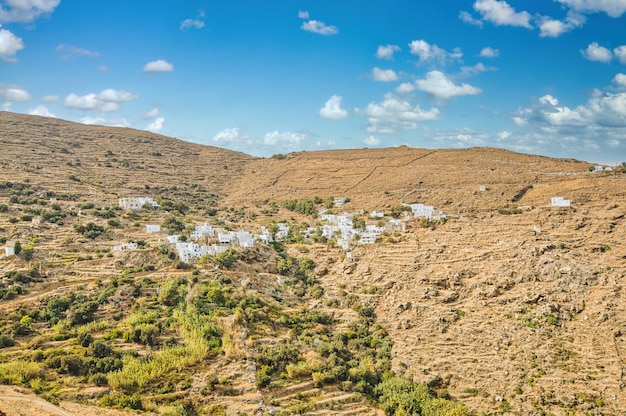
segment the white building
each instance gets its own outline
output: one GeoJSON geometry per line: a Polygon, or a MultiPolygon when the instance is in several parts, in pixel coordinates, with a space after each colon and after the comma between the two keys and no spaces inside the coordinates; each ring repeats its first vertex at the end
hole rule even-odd
{"type": "Polygon", "coordinates": [[[277,224],[278,230],[275,235],[276,240],[279,241],[287,240],[290,229],[290,227],[284,223],[279,223],[277,224]]]}
{"type": "Polygon", "coordinates": [[[551,198],[551,206],[554,207],[570,207],[571,205],[571,200],[567,200],[560,196],[556,196],[551,198]]]}
{"type": "Polygon", "coordinates": [[[176,249],[180,260],[186,263],[190,263],[196,260],[205,255],[209,255],[214,256],[224,252],[229,248],[225,246],[213,245],[210,246],[204,245],[201,246],[195,243],[182,243],[180,242],[176,244],[176,249]]]}
{"type": "Polygon", "coordinates": [[[344,197],[335,197],[333,200],[333,205],[336,207],[340,207],[345,204],[348,200],[348,198],[344,197]]]}
{"type": "Polygon", "coordinates": [[[433,206],[429,206],[422,204],[411,204],[410,207],[412,211],[414,217],[425,217],[429,219],[433,218],[436,214],[435,209],[433,206]]]}
{"type": "Polygon", "coordinates": [[[118,205],[123,209],[133,210],[134,209],[140,209],[144,207],[144,205],[148,204],[154,208],[159,208],[159,204],[150,197],[141,197],[137,198],[119,198],[118,205]]]}
{"type": "Polygon", "coordinates": [[[370,213],[370,218],[383,218],[385,214],[382,212],[380,212],[374,211],[370,213]]]}
{"type": "Polygon", "coordinates": [[[200,226],[196,226],[194,230],[190,232],[190,238],[195,241],[204,236],[210,236],[210,237],[214,236],[214,231],[212,227],[206,222],[204,224],[200,226]]]}
{"type": "Polygon", "coordinates": [[[261,229],[261,233],[258,237],[259,239],[267,244],[268,244],[274,241],[274,239],[271,233],[266,227],[262,226],[261,229]]]}
{"type": "Polygon", "coordinates": [[[158,233],[162,230],[161,229],[160,225],[146,225],[146,232],[149,233],[158,233]]]}
{"type": "Polygon", "coordinates": [[[117,245],[113,247],[113,251],[135,250],[137,250],[138,246],[137,243],[133,243],[135,242],[131,243],[124,243],[120,245],[117,245]]]}

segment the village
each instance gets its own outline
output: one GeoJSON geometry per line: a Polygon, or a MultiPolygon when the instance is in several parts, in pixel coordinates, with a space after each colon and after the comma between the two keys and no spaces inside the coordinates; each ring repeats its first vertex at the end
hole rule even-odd
{"type": "MultiPolygon", "coordinates": [[[[317,214],[320,226],[308,228],[300,232],[304,241],[312,241],[320,236],[326,241],[333,241],[346,252],[346,257],[352,258],[351,250],[357,245],[373,245],[384,232],[406,232],[406,221],[415,218],[421,218],[429,220],[446,220],[448,216],[434,207],[418,203],[402,205],[406,208],[403,218],[391,218],[381,225],[387,215],[383,212],[371,211],[369,218],[378,223],[355,227],[354,214],[346,212],[339,215],[330,213],[328,209],[322,209],[317,214]]],[[[171,234],[160,240],[174,246],[180,260],[186,263],[192,263],[204,256],[216,256],[231,248],[251,248],[258,242],[264,244],[287,241],[291,235],[291,227],[284,222],[276,223],[277,229],[273,235],[265,226],[261,226],[260,233],[255,234],[247,230],[231,231],[218,227],[214,228],[206,222],[200,225],[186,224],[188,234],[171,234]]],[[[117,205],[123,210],[137,210],[145,208],[158,209],[160,205],[151,197],[138,197],[136,198],[120,198],[117,205]]],[[[128,242],[112,246],[112,252],[130,251],[139,249],[137,242],[128,242]]],[[[560,196],[551,197],[550,207],[571,207],[571,201],[560,196]]],[[[147,234],[161,234],[163,229],[157,224],[146,224],[145,229],[147,234]]],[[[5,256],[10,257],[16,254],[15,241],[6,241],[5,256]]],[[[340,209],[346,202],[346,198],[338,197],[333,200],[333,206],[340,209]]],[[[537,233],[542,230],[537,224],[533,229],[537,233]]],[[[480,191],[486,191],[486,186],[480,186],[480,191]]],[[[355,213],[361,215],[362,211],[355,213]]]]}

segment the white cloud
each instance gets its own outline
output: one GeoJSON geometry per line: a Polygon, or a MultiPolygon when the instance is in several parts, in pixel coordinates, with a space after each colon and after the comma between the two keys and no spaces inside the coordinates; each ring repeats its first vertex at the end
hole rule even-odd
{"type": "Polygon", "coordinates": [[[222,144],[231,144],[236,143],[242,141],[248,141],[250,138],[239,128],[227,128],[214,135],[212,139],[215,143],[222,144]]]}
{"type": "Polygon", "coordinates": [[[508,131],[502,131],[498,133],[498,141],[502,141],[505,140],[510,137],[512,133],[508,131]]]}
{"type": "Polygon", "coordinates": [[[409,101],[387,94],[382,103],[370,103],[362,112],[368,119],[369,125],[367,129],[368,133],[393,133],[399,130],[411,130],[417,128],[417,123],[424,121],[431,121],[440,118],[440,111],[436,108],[432,108],[427,111],[421,109],[418,105],[412,106],[409,101]]]}
{"type": "Polygon", "coordinates": [[[612,52],[608,49],[599,45],[597,42],[593,42],[584,50],[580,51],[584,58],[588,60],[606,63],[610,62],[612,59],[612,52]]]}
{"type": "Polygon", "coordinates": [[[518,110],[515,115],[524,124],[528,124],[548,129],[553,132],[573,131],[572,128],[577,128],[578,132],[592,128],[621,128],[622,130],[626,128],[626,92],[614,94],[597,91],[586,104],[571,108],[560,104],[558,99],[549,95],[539,98],[535,105],[518,110]]]}
{"type": "Polygon", "coordinates": [[[381,140],[371,135],[369,136],[363,140],[364,143],[369,146],[376,146],[380,144],[381,142],[381,140]]]}
{"type": "Polygon", "coordinates": [[[158,117],[150,123],[147,125],[146,130],[157,133],[162,130],[165,120],[163,117],[158,117]]]}
{"type": "Polygon", "coordinates": [[[17,87],[13,87],[0,84],[0,101],[11,102],[21,102],[30,101],[31,97],[29,92],[24,89],[17,87]]]}
{"type": "Polygon", "coordinates": [[[101,66],[96,67],[97,71],[104,72],[108,71],[108,67],[105,65],[101,65],[101,66]]]}
{"type": "Polygon", "coordinates": [[[0,57],[4,62],[11,63],[17,62],[15,55],[16,53],[24,48],[24,43],[22,39],[14,35],[11,31],[4,29],[0,29],[0,57]]]}
{"type": "Polygon", "coordinates": [[[90,57],[94,58],[99,56],[100,54],[99,52],[86,49],[66,44],[59,44],[56,49],[58,52],[62,53],[62,59],[66,60],[70,59],[75,56],[79,56],[90,57]]]}
{"type": "Polygon", "coordinates": [[[482,27],[483,23],[482,21],[473,17],[469,12],[465,11],[461,11],[459,15],[459,19],[466,23],[474,25],[480,27],[482,27]]]}
{"type": "Polygon", "coordinates": [[[401,83],[396,89],[397,92],[401,94],[405,94],[413,92],[415,90],[415,86],[411,83],[401,83]]]}
{"type": "Polygon", "coordinates": [[[379,59],[392,60],[393,58],[394,53],[400,51],[401,49],[399,46],[395,45],[381,45],[377,47],[376,57],[379,59]]]}
{"type": "Polygon", "coordinates": [[[398,80],[398,76],[395,71],[394,71],[390,69],[384,70],[377,67],[376,67],[372,69],[372,74],[375,81],[387,82],[396,81],[398,80]]]}
{"type": "Polygon", "coordinates": [[[98,107],[99,103],[96,94],[92,93],[88,94],[84,96],[78,96],[77,94],[71,93],[65,98],[64,102],[66,107],[71,108],[88,111],[90,110],[94,110],[98,107]]]}
{"type": "Polygon", "coordinates": [[[309,19],[309,12],[305,10],[306,11],[299,11],[298,14],[298,18],[303,19],[309,19]]]}
{"type": "Polygon", "coordinates": [[[466,77],[473,76],[479,74],[479,73],[495,71],[498,69],[494,67],[488,67],[483,64],[480,62],[473,66],[465,66],[461,67],[461,74],[466,77]]]}
{"type": "Polygon", "coordinates": [[[322,109],[319,110],[319,115],[324,118],[331,119],[342,119],[348,117],[348,111],[341,108],[342,97],[337,95],[333,95],[327,101],[322,109]]]}
{"type": "Polygon", "coordinates": [[[6,9],[0,5],[0,22],[6,23],[9,22],[19,22],[26,23],[31,22],[43,16],[51,14],[60,3],[60,0],[6,0],[5,3],[10,7],[6,9]]]}
{"type": "Polygon", "coordinates": [[[130,127],[131,125],[124,119],[118,119],[108,120],[102,117],[98,117],[84,116],[79,120],[82,124],[95,125],[93,124],[102,125],[116,127],[130,127]]]}
{"type": "Polygon", "coordinates": [[[295,132],[282,132],[274,131],[266,133],[263,139],[262,144],[270,146],[274,146],[278,145],[290,147],[292,148],[301,144],[307,137],[307,133],[295,132]]]}
{"type": "Polygon", "coordinates": [[[39,105],[33,109],[29,110],[29,114],[32,115],[42,116],[47,117],[56,118],[55,114],[50,112],[46,106],[42,105],[39,105]]]}
{"type": "Polygon", "coordinates": [[[626,65],[626,45],[622,45],[615,48],[614,47],[613,54],[614,52],[616,58],[621,62],[619,63],[626,65]]]}
{"type": "Polygon", "coordinates": [[[429,61],[436,61],[441,64],[445,63],[446,60],[451,60],[460,59],[463,55],[460,49],[456,48],[450,53],[436,45],[432,45],[424,40],[414,40],[409,43],[410,53],[419,56],[420,64],[429,61]]]}
{"type": "Polygon", "coordinates": [[[617,73],[613,80],[613,82],[616,84],[621,87],[626,88],[626,74],[621,73],[617,73]]]}
{"type": "Polygon", "coordinates": [[[584,13],[604,12],[608,15],[614,18],[620,17],[626,10],[626,0],[555,0],[566,5],[575,10],[584,13]]]}
{"type": "Polygon", "coordinates": [[[310,20],[305,22],[300,26],[302,30],[323,35],[334,35],[339,33],[338,27],[327,25],[323,22],[315,20],[310,20]]]}
{"type": "Polygon", "coordinates": [[[482,49],[480,53],[480,57],[489,58],[494,58],[499,56],[499,50],[490,47],[486,47],[482,49]]]}
{"type": "Polygon", "coordinates": [[[110,88],[102,91],[97,96],[98,100],[114,102],[124,102],[133,100],[137,98],[137,97],[130,93],[122,90],[118,91],[110,88]]]}
{"type": "Polygon", "coordinates": [[[153,109],[147,112],[143,117],[145,119],[151,119],[157,117],[160,113],[158,108],[153,108],[153,109]]]}
{"type": "Polygon", "coordinates": [[[198,29],[202,29],[205,25],[206,24],[202,21],[195,19],[184,19],[186,20],[182,21],[179,27],[180,30],[184,30],[192,28],[198,29]]]}
{"type": "Polygon", "coordinates": [[[111,112],[116,111],[120,108],[120,103],[137,99],[137,96],[122,90],[118,91],[113,89],[106,89],[98,94],[92,93],[82,96],[80,96],[74,93],[71,93],[65,98],[64,103],[67,108],[78,109],[78,110],[87,111],[97,110],[105,112],[111,112]]]}
{"type": "Polygon", "coordinates": [[[431,137],[429,138],[437,142],[445,142],[440,146],[445,147],[459,147],[480,146],[484,146],[489,137],[486,133],[480,132],[467,128],[456,128],[458,129],[444,130],[437,130],[428,135],[431,137]]]}
{"type": "Polygon", "coordinates": [[[148,62],[143,68],[143,72],[170,72],[174,70],[174,66],[170,63],[164,60],[159,59],[159,60],[148,62]]]}
{"type": "Polygon", "coordinates": [[[481,94],[482,90],[476,87],[466,84],[457,85],[444,74],[439,71],[432,71],[427,74],[425,79],[416,80],[416,87],[420,90],[428,93],[439,99],[448,99],[456,96],[481,94]]]}
{"type": "Polygon", "coordinates": [[[45,96],[42,98],[42,102],[46,103],[55,102],[59,100],[59,96],[55,95],[47,95],[49,96],[45,96]]]}
{"type": "Polygon", "coordinates": [[[565,20],[565,21],[556,20],[548,17],[540,17],[539,19],[540,37],[558,37],[564,33],[579,27],[582,27],[586,21],[586,19],[583,15],[569,11],[565,20]]]}
{"type": "Polygon", "coordinates": [[[501,26],[505,25],[510,26],[523,27],[531,29],[532,25],[530,24],[531,16],[527,11],[517,12],[506,1],[490,0],[477,0],[472,7],[481,14],[483,20],[489,21],[497,26],[501,26]]]}

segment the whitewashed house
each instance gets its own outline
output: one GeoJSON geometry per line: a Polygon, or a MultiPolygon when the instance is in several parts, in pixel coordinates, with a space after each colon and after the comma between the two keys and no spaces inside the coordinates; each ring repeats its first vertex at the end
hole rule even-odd
{"type": "Polygon", "coordinates": [[[161,229],[160,225],[146,225],[146,232],[149,233],[158,233],[162,230],[161,229]]]}
{"type": "Polygon", "coordinates": [[[391,231],[406,231],[406,223],[403,221],[399,219],[393,219],[389,220],[385,228],[391,231]]]}
{"type": "Polygon", "coordinates": [[[487,189],[485,185],[480,185],[479,187],[479,191],[481,192],[485,192],[487,189]]]}
{"type": "Polygon", "coordinates": [[[15,256],[15,241],[7,241],[5,247],[5,255],[8,257],[15,256]]]}
{"type": "Polygon", "coordinates": [[[370,218],[383,218],[385,214],[383,213],[385,212],[378,212],[374,210],[370,214],[370,218]]]}
{"type": "Polygon", "coordinates": [[[131,242],[133,243],[124,243],[120,245],[117,245],[113,247],[113,251],[119,251],[132,250],[136,250],[139,248],[138,247],[137,243],[131,242]]]}
{"type": "Polygon", "coordinates": [[[180,242],[176,244],[176,249],[180,260],[186,263],[190,263],[196,260],[205,255],[209,255],[214,256],[224,252],[229,248],[225,246],[213,245],[209,246],[205,245],[199,245],[195,243],[184,243],[180,242]]]}
{"type": "Polygon", "coordinates": [[[268,244],[274,241],[273,237],[271,233],[266,227],[262,226],[261,229],[261,233],[262,234],[258,235],[258,239],[268,244]]]}
{"type": "Polygon", "coordinates": [[[333,200],[333,205],[336,207],[340,207],[344,205],[348,200],[348,198],[344,197],[335,197],[333,200]]]}
{"type": "Polygon", "coordinates": [[[287,240],[290,229],[290,228],[287,224],[283,223],[279,223],[277,224],[278,230],[275,235],[276,240],[279,241],[287,240]]]}
{"type": "Polygon", "coordinates": [[[341,239],[341,238],[337,240],[337,242],[338,246],[342,248],[344,250],[349,250],[350,248],[350,241],[345,239],[341,239]]]}
{"type": "Polygon", "coordinates": [[[139,209],[143,208],[146,204],[151,206],[154,208],[159,208],[159,204],[150,197],[140,197],[138,198],[119,198],[118,203],[121,209],[132,210],[139,209]]]}
{"type": "Polygon", "coordinates": [[[256,236],[247,231],[237,231],[235,232],[231,232],[232,236],[231,240],[231,244],[235,246],[242,247],[249,247],[247,248],[253,247],[256,239],[256,236]]]}
{"type": "Polygon", "coordinates": [[[430,219],[434,217],[436,213],[435,209],[433,206],[429,206],[422,204],[411,204],[410,207],[412,211],[414,217],[424,217],[430,219]]]}
{"type": "Polygon", "coordinates": [[[214,236],[214,231],[212,227],[206,222],[202,225],[198,226],[196,226],[194,230],[190,232],[190,238],[195,241],[204,236],[210,236],[210,237],[214,236]]]}
{"type": "Polygon", "coordinates": [[[167,236],[167,240],[170,244],[174,244],[179,242],[179,235],[169,235],[171,236],[167,236]]]}
{"type": "Polygon", "coordinates": [[[218,237],[218,240],[220,244],[230,244],[232,241],[233,236],[232,233],[222,229],[219,229],[217,233],[218,237]]]}
{"type": "Polygon", "coordinates": [[[551,206],[554,207],[570,207],[571,205],[571,200],[564,199],[564,197],[558,196],[551,198],[551,206]]]}

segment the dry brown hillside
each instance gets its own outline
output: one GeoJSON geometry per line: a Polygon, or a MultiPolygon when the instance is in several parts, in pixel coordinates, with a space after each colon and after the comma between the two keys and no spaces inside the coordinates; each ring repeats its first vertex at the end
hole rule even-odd
{"type": "MultiPolygon", "coordinates": [[[[370,331],[379,323],[392,341],[390,369],[408,379],[426,383],[441,396],[462,404],[470,415],[623,415],[626,404],[626,174],[620,171],[591,173],[587,162],[520,154],[492,148],[429,150],[406,147],[293,153],[264,159],[135,130],[82,125],[49,118],[0,113],[0,209],[0,238],[35,245],[32,258],[0,256],[0,282],[9,282],[8,273],[40,271],[46,279],[25,284],[26,292],[0,303],[0,333],[14,332],[16,345],[0,349],[0,379],[22,386],[0,390],[0,409],[8,414],[20,414],[14,403],[40,407],[40,414],[119,414],[124,410],[101,411],[89,405],[132,408],[131,393],[141,394],[145,412],[184,415],[183,403],[201,414],[241,414],[374,415],[383,413],[365,388],[345,382],[320,382],[321,366],[331,360],[319,351],[357,331],[351,326],[367,317],[370,331]],[[182,222],[256,231],[285,221],[294,228],[319,225],[319,219],[280,207],[285,200],[317,198],[325,202],[330,196],[350,198],[336,213],[345,211],[372,225],[384,220],[369,219],[368,212],[383,211],[387,217],[403,203],[431,204],[448,215],[447,221],[406,220],[406,232],[385,232],[374,245],[355,246],[350,257],[334,243],[294,238],[284,244],[284,253],[264,244],[242,252],[231,269],[210,262],[182,270],[163,244],[168,232],[148,235],[144,226],[176,217],[182,222]],[[133,351],[147,362],[162,350],[188,341],[182,321],[162,299],[162,289],[174,279],[184,279],[184,303],[191,304],[218,289],[240,303],[235,307],[220,297],[220,312],[211,318],[220,332],[221,351],[191,362],[185,370],[167,373],[153,385],[125,386],[113,377],[93,381],[92,375],[54,373],[55,356],[69,353],[86,359],[91,347],[79,346],[78,335],[88,330],[121,355],[133,351]],[[43,316],[34,319],[28,333],[18,333],[24,316],[36,315],[31,309],[50,310],[49,300],[73,293],[108,299],[95,313],[95,321],[73,329],[43,316]],[[183,204],[168,210],[116,211],[101,201],[130,196],[149,196],[183,204]],[[288,369],[259,383],[265,363],[259,355],[292,344],[300,354],[288,369]],[[281,260],[310,258],[314,266],[304,289],[279,270],[281,260]],[[159,327],[152,346],[136,340],[128,330],[145,323],[159,327]],[[16,359],[28,361],[35,376],[12,378],[4,372],[16,359]],[[62,221],[54,224],[43,218],[51,212],[50,196],[55,194],[62,221]],[[141,240],[138,251],[112,253],[113,244],[141,240]],[[93,239],[77,231],[89,221],[103,228],[93,239]],[[550,207],[553,195],[570,199],[571,208],[550,207]],[[22,393],[31,391],[61,406],[56,409],[22,393]],[[301,315],[321,322],[299,322],[301,315]]],[[[379,364],[357,355],[356,341],[351,340],[352,367],[344,372],[357,375],[379,364]]],[[[378,338],[373,349],[389,344],[378,338]]],[[[383,368],[386,355],[378,351],[383,368]]]]}

